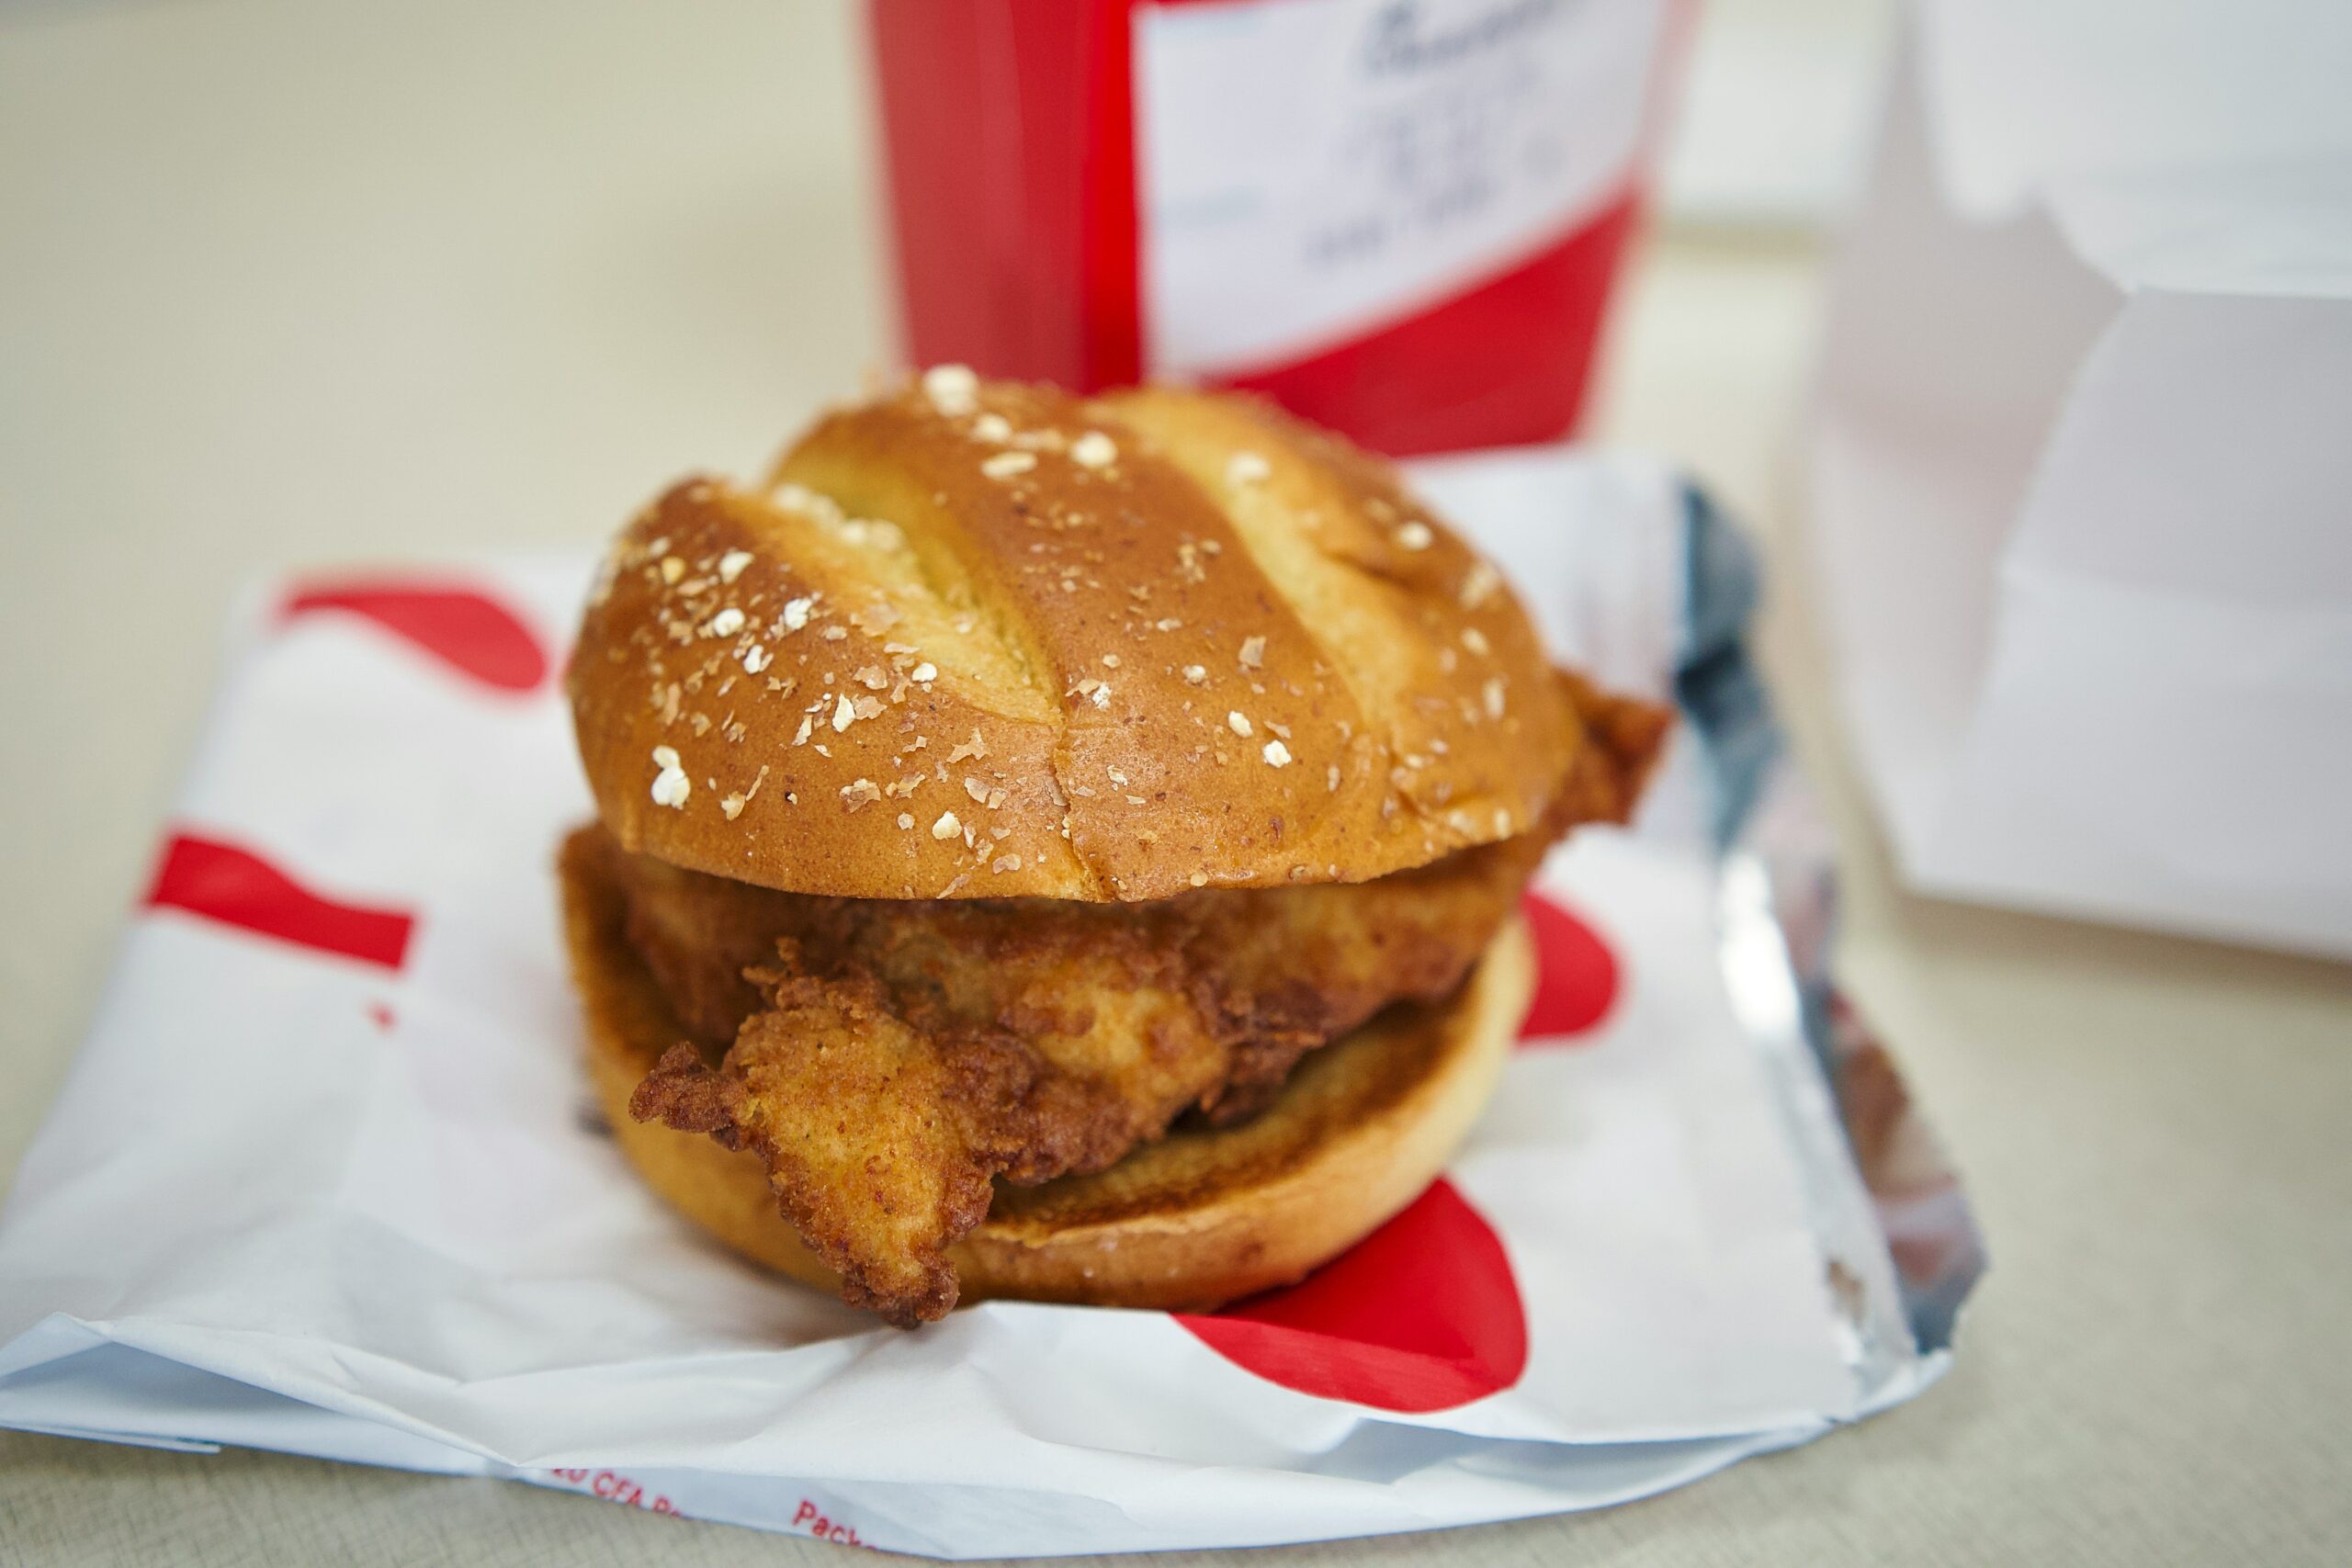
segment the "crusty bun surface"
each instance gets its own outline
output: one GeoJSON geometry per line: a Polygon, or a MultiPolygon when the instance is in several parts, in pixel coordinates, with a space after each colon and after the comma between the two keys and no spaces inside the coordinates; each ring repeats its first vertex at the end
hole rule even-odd
{"type": "Polygon", "coordinates": [[[1610,761],[1499,576],[1401,488],[1387,465],[1251,399],[1152,388],[1088,400],[943,367],[887,397],[826,415],[754,489],[699,479],[672,489],[622,533],[588,608],[570,678],[582,756],[604,820],[625,846],[685,867],[784,890],[866,897],[1038,896],[1103,902],[1160,898],[1194,886],[1364,880],[1530,829],[1559,793],[1610,761]]]}
{"type": "MultiPolygon", "coordinates": [[[[1443,1006],[1394,1008],[1351,1035],[1307,1055],[1269,1110],[1235,1128],[1177,1131],[1099,1173],[1023,1188],[1001,1186],[989,1219],[951,1250],[967,1303],[992,1297],[1199,1311],[1299,1279],[1398,1213],[1437,1176],[1487,1100],[1534,987],[1533,950],[1521,921],[1507,924],[1462,989],[1443,1006]]],[[[780,1215],[759,1155],[629,1117],[629,1096],[662,1053],[685,1032],[628,940],[619,892],[595,876],[592,856],[562,857],[566,934],[584,1011],[592,1084],[622,1151],[656,1192],[735,1252],[832,1292],[840,1284],[780,1215]]]]}

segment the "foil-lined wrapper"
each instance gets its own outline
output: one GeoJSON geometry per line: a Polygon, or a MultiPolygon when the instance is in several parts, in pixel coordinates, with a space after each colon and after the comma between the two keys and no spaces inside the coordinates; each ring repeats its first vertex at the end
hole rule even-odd
{"type": "Polygon", "coordinates": [[[0,1426],[190,1450],[234,1444],[564,1488],[639,1507],[947,1558],[1267,1544],[1457,1525],[1609,1506],[1811,1438],[1918,1393],[1948,1365],[1954,1318],[1984,1258],[1960,1189],[1884,1049],[1835,985],[1833,844],[1785,750],[1745,643],[1758,577],[1742,539],[1665,464],[1547,450],[1417,465],[1414,479],[1507,570],[1560,656],[1612,686],[1675,698],[1685,718],[1634,826],[1575,833],[1537,878],[1546,986],[1578,980],[1585,1008],[1539,1004],[1492,1106],[1430,1193],[1271,1310],[1262,1299],[1213,1318],[991,1301],[904,1334],[759,1272],[692,1233],[635,1179],[580,1105],[579,1024],[555,928],[552,848],[588,812],[557,672],[591,574],[587,560],[479,561],[419,572],[263,583],[239,621],[222,691],[88,1039],[0,1214],[0,1426]]]}

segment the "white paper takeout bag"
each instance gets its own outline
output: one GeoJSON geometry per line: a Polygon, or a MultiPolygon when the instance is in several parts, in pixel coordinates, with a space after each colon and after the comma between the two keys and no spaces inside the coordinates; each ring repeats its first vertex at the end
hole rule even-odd
{"type": "Polygon", "coordinates": [[[2352,952],[2352,8],[2269,0],[2111,0],[2052,6],[2035,0],[1921,0],[1896,75],[1876,171],[1836,278],[1812,458],[1819,563],[1853,741],[1907,878],[1925,891],[2336,954],[2352,952]]]}

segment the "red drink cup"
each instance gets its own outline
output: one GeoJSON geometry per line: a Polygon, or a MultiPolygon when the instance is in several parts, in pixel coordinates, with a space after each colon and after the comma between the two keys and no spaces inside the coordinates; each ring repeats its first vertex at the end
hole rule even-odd
{"type": "Polygon", "coordinates": [[[966,362],[986,375],[1053,381],[1082,390],[1151,378],[1253,389],[1374,448],[1396,456],[1559,439],[1573,432],[1621,254],[1637,212],[1686,6],[1678,0],[869,0],[908,355],[916,363],[966,362]]]}

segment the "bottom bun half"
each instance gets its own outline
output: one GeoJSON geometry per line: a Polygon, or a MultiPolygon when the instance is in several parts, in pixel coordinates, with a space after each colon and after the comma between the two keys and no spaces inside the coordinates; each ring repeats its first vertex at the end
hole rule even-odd
{"type": "MultiPolygon", "coordinates": [[[[966,1303],[996,1297],[1171,1310],[1204,1310],[1301,1279],[1400,1212],[1440,1174],[1489,1097],[1534,989],[1535,960],[1527,928],[1515,918],[1499,931],[1464,986],[1443,1004],[1394,1007],[1356,1032],[1305,1056],[1273,1103],[1249,1122],[1218,1130],[1183,1126],[1102,1171],[1022,1189],[1000,1183],[989,1217],[951,1250],[966,1303]]],[[[579,855],[562,861],[564,914],[574,976],[582,1002],[593,1089],[623,1153],[648,1183],[684,1216],[739,1254],[830,1292],[839,1282],[780,1214],[759,1156],[629,1117],[632,1090],[666,1048],[688,1036],[625,937],[621,897],[579,855]]]]}

